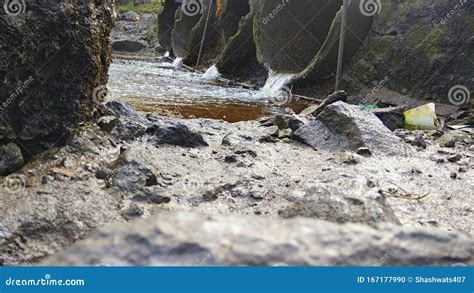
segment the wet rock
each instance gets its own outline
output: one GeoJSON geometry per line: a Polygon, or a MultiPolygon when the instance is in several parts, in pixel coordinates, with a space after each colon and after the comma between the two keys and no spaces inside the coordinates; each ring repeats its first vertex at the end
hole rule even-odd
{"type": "Polygon", "coordinates": [[[442,147],[447,147],[452,148],[450,147],[455,147],[456,143],[464,143],[468,141],[470,139],[468,134],[466,132],[459,130],[453,130],[443,135],[439,140],[439,145],[442,147]]]}
{"type": "Polygon", "coordinates": [[[367,147],[376,153],[388,155],[399,155],[404,154],[404,147],[401,141],[387,128],[383,124],[376,116],[368,111],[363,110],[356,106],[347,104],[343,102],[337,102],[328,106],[317,118],[329,129],[330,133],[338,138],[338,142],[342,142],[342,147],[347,149],[356,151],[359,147],[367,147]]]}
{"type": "Polygon", "coordinates": [[[17,145],[13,143],[9,143],[0,147],[0,176],[4,176],[16,171],[24,165],[24,159],[21,150],[17,145]]]}
{"type": "Polygon", "coordinates": [[[117,40],[112,43],[112,50],[118,52],[128,52],[132,53],[137,52],[142,50],[146,47],[142,42],[133,40],[117,40]]]}
{"type": "Polygon", "coordinates": [[[159,145],[165,144],[192,148],[199,147],[208,146],[208,143],[204,139],[201,133],[190,130],[186,125],[179,123],[174,125],[160,128],[156,131],[155,135],[154,142],[159,145]]]}
{"type": "Polygon", "coordinates": [[[72,4],[64,0],[56,1],[28,1],[27,12],[14,17],[1,14],[0,19],[0,53],[1,67],[0,99],[1,111],[0,128],[8,129],[8,137],[14,137],[33,155],[52,147],[66,143],[71,128],[75,127],[81,122],[88,120],[96,107],[95,98],[101,98],[108,80],[108,67],[111,60],[109,35],[114,23],[115,14],[113,1],[82,1],[72,4]]]}
{"type": "Polygon", "coordinates": [[[165,213],[147,220],[109,226],[93,236],[42,262],[41,265],[96,265],[100,263],[129,266],[152,266],[175,265],[193,266],[201,262],[204,256],[214,265],[235,266],[244,265],[269,266],[280,263],[297,266],[320,266],[337,265],[344,266],[363,265],[367,266],[376,265],[381,256],[385,256],[383,264],[389,266],[423,265],[434,266],[449,266],[456,262],[474,265],[474,242],[468,235],[431,228],[400,227],[387,224],[376,228],[358,224],[337,224],[311,219],[301,219],[281,220],[250,216],[228,216],[220,215],[212,216],[193,213],[165,213]]]}
{"type": "Polygon", "coordinates": [[[294,200],[293,204],[287,208],[278,212],[280,216],[286,218],[301,217],[316,218],[338,223],[363,223],[371,225],[384,222],[396,224],[400,223],[398,219],[386,201],[385,197],[379,192],[379,188],[368,184],[367,180],[361,178],[356,180],[339,180],[332,182],[317,184],[302,190],[299,199],[294,200]]]}
{"type": "Polygon", "coordinates": [[[132,21],[134,22],[139,20],[140,19],[140,15],[133,11],[126,11],[128,12],[121,13],[119,16],[119,20],[124,21],[132,21]]]}
{"type": "Polygon", "coordinates": [[[2,191],[0,199],[0,251],[0,265],[22,265],[29,264],[60,250],[82,238],[95,229],[108,223],[117,217],[115,202],[109,195],[105,193],[92,181],[86,182],[77,182],[70,184],[53,183],[35,188],[28,188],[16,193],[2,191]]]}

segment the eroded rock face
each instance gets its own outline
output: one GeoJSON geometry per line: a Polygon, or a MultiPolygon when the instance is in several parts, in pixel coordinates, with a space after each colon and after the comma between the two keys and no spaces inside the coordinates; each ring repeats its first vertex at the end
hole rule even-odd
{"type": "Polygon", "coordinates": [[[27,265],[64,248],[82,238],[93,230],[115,219],[117,214],[115,207],[116,203],[111,196],[100,190],[96,183],[90,182],[76,182],[73,186],[57,182],[35,188],[28,188],[24,190],[14,190],[10,188],[2,187],[0,201],[0,261],[0,265],[27,265]]]}
{"type": "MultiPolygon", "coordinates": [[[[380,2],[380,13],[375,16],[372,28],[365,42],[354,57],[347,73],[347,77],[354,80],[350,85],[356,87],[362,83],[369,88],[373,88],[374,84],[385,80],[384,86],[392,90],[415,97],[441,101],[449,103],[449,90],[456,85],[461,85],[468,88],[471,92],[474,87],[472,76],[472,49],[474,45],[472,21],[474,14],[474,6],[472,1],[432,0],[401,1],[395,0],[385,0],[380,2]]],[[[464,101],[468,103],[467,94],[464,90],[464,101]]],[[[456,102],[462,103],[463,99],[459,98],[456,102]]],[[[471,105],[474,99],[470,99],[471,105]]]]}
{"type": "Polygon", "coordinates": [[[0,99],[0,143],[15,141],[22,149],[25,156],[29,157],[43,150],[64,142],[69,133],[69,129],[79,122],[89,118],[95,106],[93,97],[95,88],[105,85],[107,81],[107,72],[110,61],[110,45],[108,37],[114,23],[114,1],[76,1],[60,0],[58,1],[27,1],[24,12],[17,16],[0,14],[0,99]]]}
{"type": "Polygon", "coordinates": [[[405,228],[389,225],[377,228],[354,224],[340,225],[327,222],[307,219],[280,220],[241,216],[209,216],[192,213],[166,213],[154,218],[129,224],[120,224],[107,227],[91,238],[81,242],[43,262],[42,265],[174,265],[194,266],[199,265],[255,265],[264,266],[284,263],[299,266],[352,265],[440,265],[444,266],[456,263],[474,264],[474,241],[465,235],[431,229],[405,228]]]}

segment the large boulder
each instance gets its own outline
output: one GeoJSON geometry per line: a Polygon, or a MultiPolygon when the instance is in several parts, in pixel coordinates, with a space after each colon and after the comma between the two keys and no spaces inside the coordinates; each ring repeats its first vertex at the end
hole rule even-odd
{"type": "Polygon", "coordinates": [[[192,213],[164,213],[157,217],[128,224],[118,224],[104,228],[97,234],[44,261],[40,265],[124,265],[128,266],[173,265],[195,266],[200,265],[253,265],[262,266],[283,264],[303,266],[354,265],[384,265],[388,266],[425,265],[433,265],[448,266],[457,263],[474,264],[474,240],[465,234],[433,229],[403,228],[399,226],[387,225],[376,228],[358,224],[339,224],[309,219],[300,219],[283,220],[241,216],[211,216],[192,213]]]}
{"type": "Polygon", "coordinates": [[[10,178],[12,184],[4,184],[0,189],[0,217],[0,265],[27,265],[60,250],[82,238],[95,229],[117,218],[115,201],[111,196],[100,190],[100,188],[94,181],[78,182],[72,185],[65,185],[58,182],[34,188],[25,188],[25,180],[21,175],[16,178],[10,178]]]}
{"type": "Polygon", "coordinates": [[[14,10],[13,4],[6,13],[0,15],[0,85],[0,145],[14,140],[22,149],[24,155],[30,157],[46,149],[65,142],[71,128],[90,117],[95,107],[94,96],[99,98],[105,90],[108,67],[111,60],[109,34],[115,21],[114,0],[96,1],[75,1],[60,0],[56,1],[18,1],[20,10],[14,10]]]}
{"type": "Polygon", "coordinates": [[[472,20],[474,16],[474,2],[465,0],[416,0],[412,1],[382,0],[374,13],[379,12],[375,17],[371,30],[366,40],[353,59],[346,76],[350,87],[358,88],[362,85],[372,89],[382,82],[385,88],[413,97],[449,102],[453,102],[457,105],[470,101],[472,106],[474,99],[469,99],[469,89],[472,93],[474,86],[472,75],[473,69],[472,61],[474,57],[472,51],[474,44],[472,20]]]}
{"type": "Polygon", "coordinates": [[[309,145],[316,149],[345,150],[350,150],[355,151],[362,147],[367,147],[376,153],[388,155],[402,155],[406,154],[406,150],[401,140],[397,137],[372,113],[357,106],[348,104],[343,102],[337,102],[326,107],[322,113],[318,116],[316,121],[308,124],[298,129],[294,134],[294,138],[299,141],[309,145]]]}

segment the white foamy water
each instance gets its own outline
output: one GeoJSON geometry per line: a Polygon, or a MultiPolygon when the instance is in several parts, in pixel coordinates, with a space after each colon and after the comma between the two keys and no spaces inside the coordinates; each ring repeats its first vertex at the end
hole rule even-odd
{"type": "Polygon", "coordinates": [[[164,55],[162,56],[166,58],[170,57],[170,52],[168,51],[166,51],[164,55]]]}
{"type": "Polygon", "coordinates": [[[216,80],[220,78],[220,74],[218,69],[216,65],[213,65],[204,73],[202,77],[207,80],[216,80]]]}
{"type": "Polygon", "coordinates": [[[155,62],[123,60],[114,60],[109,69],[109,81],[108,85],[110,97],[118,100],[134,97],[145,97],[159,101],[189,101],[218,100],[252,102],[262,100],[258,91],[239,88],[237,87],[224,87],[212,84],[203,79],[202,74],[186,71],[177,71],[170,62],[155,62]]]}
{"type": "Polygon", "coordinates": [[[287,90],[285,88],[291,81],[295,75],[290,73],[278,73],[271,70],[270,69],[268,78],[265,85],[260,91],[260,95],[265,98],[272,98],[279,97],[286,94],[287,90]]]}
{"type": "Polygon", "coordinates": [[[183,66],[183,58],[178,57],[173,61],[172,66],[176,69],[181,69],[183,66]]]}

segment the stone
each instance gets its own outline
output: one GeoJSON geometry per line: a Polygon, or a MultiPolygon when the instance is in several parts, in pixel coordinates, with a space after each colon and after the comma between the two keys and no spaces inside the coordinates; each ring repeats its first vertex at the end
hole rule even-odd
{"type": "Polygon", "coordinates": [[[0,256],[0,265],[26,265],[35,262],[68,246],[82,238],[95,229],[108,223],[115,219],[117,215],[115,206],[116,204],[112,197],[101,190],[93,180],[85,182],[76,182],[72,184],[63,184],[56,182],[35,188],[27,188],[15,193],[1,191],[0,204],[0,256]]]}
{"type": "Polygon", "coordinates": [[[466,234],[453,232],[432,228],[402,227],[389,224],[374,227],[358,224],[337,224],[319,220],[299,218],[286,220],[237,215],[205,215],[197,213],[177,212],[179,213],[162,213],[149,219],[111,225],[102,229],[96,234],[41,262],[42,266],[54,265],[61,266],[92,266],[103,263],[113,266],[195,266],[205,258],[209,260],[208,265],[229,266],[270,266],[280,263],[285,263],[292,266],[367,266],[380,265],[380,260],[383,255],[383,266],[449,266],[455,263],[474,264],[474,241],[466,234]]]}
{"type": "Polygon", "coordinates": [[[117,40],[112,43],[112,50],[116,52],[128,52],[133,53],[138,52],[142,50],[146,47],[142,42],[134,40],[117,40]]]}
{"type": "Polygon", "coordinates": [[[279,211],[279,215],[284,218],[302,217],[309,218],[315,218],[338,223],[362,223],[371,225],[375,225],[379,223],[384,223],[401,224],[377,186],[373,186],[365,178],[358,178],[354,180],[340,179],[329,182],[314,184],[300,191],[298,198],[287,208],[279,211]]]}
{"type": "Polygon", "coordinates": [[[401,140],[397,137],[387,128],[383,124],[375,115],[366,110],[361,109],[360,107],[341,102],[337,102],[326,107],[322,113],[316,118],[325,125],[333,137],[338,138],[337,143],[342,142],[341,148],[355,151],[361,147],[368,147],[375,153],[387,155],[405,155],[405,149],[401,140]]]}
{"type": "Polygon", "coordinates": [[[292,138],[297,141],[305,144],[310,146],[316,150],[321,149],[331,150],[335,151],[338,150],[342,150],[348,143],[344,137],[338,137],[332,133],[329,129],[323,122],[319,121],[312,121],[298,129],[298,130],[294,132],[292,138]]]}
{"type": "Polygon", "coordinates": [[[111,59],[110,41],[109,36],[115,20],[114,0],[96,1],[80,1],[73,4],[65,0],[56,1],[28,1],[26,13],[13,17],[4,14],[0,15],[0,59],[3,63],[0,67],[0,74],[2,81],[0,85],[0,127],[7,130],[7,141],[13,136],[29,154],[35,155],[49,148],[65,144],[71,130],[81,122],[89,120],[97,106],[96,102],[106,91],[108,76],[108,69],[111,59]]]}
{"type": "Polygon", "coordinates": [[[10,143],[5,145],[0,145],[0,176],[4,176],[16,171],[22,167],[24,163],[24,160],[21,149],[14,143],[10,143]]]}
{"type": "Polygon", "coordinates": [[[160,128],[156,131],[154,141],[156,144],[161,145],[165,144],[192,148],[199,147],[208,146],[208,144],[204,139],[201,133],[193,131],[183,124],[177,122],[177,124],[170,126],[160,128]]]}
{"type": "Polygon", "coordinates": [[[150,169],[135,161],[129,161],[125,160],[112,172],[113,176],[109,176],[107,179],[107,186],[116,188],[120,191],[133,194],[134,193],[143,190],[144,187],[157,185],[158,183],[157,177],[155,175],[150,169]]]}
{"type": "Polygon", "coordinates": [[[442,136],[439,140],[439,144],[441,147],[445,147],[450,148],[455,147],[456,143],[463,143],[470,139],[468,134],[466,132],[459,130],[454,130],[448,132],[442,136]]]}
{"type": "Polygon", "coordinates": [[[372,155],[372,153],[370,149],[366,147],[362,147],[358,149],[357,148],[356,154],[357,154],[364,157],[371,157],[372,155]]]}
{"type": "Polygon", "coordinates": [[[141,190],[134,195],[132,199],[132,200],[136,202],[140,202],[152,204],[157,204],[168,203],[172,200],[168,197],[160,195],[160,191],[158,186],[152,186],[150,187],[146,187],[141,190]]]}
{"type": "Polygon", "coordinates": [[[140,15],[133,11],[126,11],[128,12],[121,13],[119,16],[119,20],[126,21],[132,21],[134,22],[140,20],[140,15]]]}

